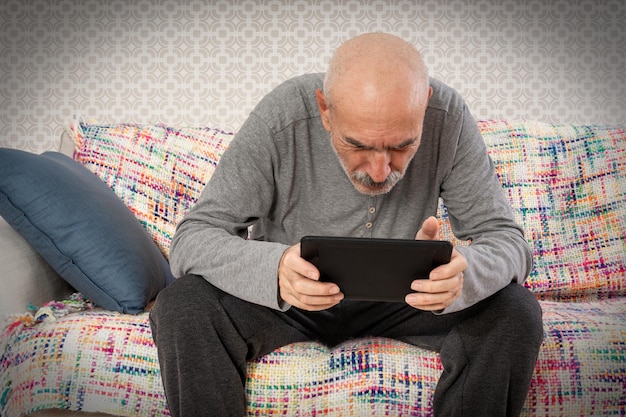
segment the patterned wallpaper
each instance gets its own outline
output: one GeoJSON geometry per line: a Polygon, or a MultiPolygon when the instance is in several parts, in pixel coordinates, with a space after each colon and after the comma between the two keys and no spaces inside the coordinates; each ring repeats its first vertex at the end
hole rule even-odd
{"type": "Polygon", "coordinates": [[[432,74],[461,91],[477,118],[531,118],[551,122],[626,123],[626,2],[622,0],[477,0],[473,1],[439,0],[345,0],[280,1],[120,0],[0,0],[0,145],[38,152],[56,148],[67,120],[75,113],[104,122],[158,122],[181,125],[212,126],[235,131],[261,96],[282,80],[302,72],[323,71],[334,48],[347,38],[367,31],[384,31],[400,35],[421,48],[432,74]]]}

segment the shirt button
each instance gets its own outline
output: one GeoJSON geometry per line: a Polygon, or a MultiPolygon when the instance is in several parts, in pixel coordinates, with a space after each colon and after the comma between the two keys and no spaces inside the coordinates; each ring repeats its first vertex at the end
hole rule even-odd
{"type": "Polygon", "coordinates": [[[375,207],[370,207],[369,209],[369,213],[371,214],[375,213],[376,209],[375,207]]]}
{"type": "Polygon", "coordinates": [[[370,228],[374,225],[373,224],[372,222],[367,222],[365,225],[365,227],[369,229],[370,228]]]}

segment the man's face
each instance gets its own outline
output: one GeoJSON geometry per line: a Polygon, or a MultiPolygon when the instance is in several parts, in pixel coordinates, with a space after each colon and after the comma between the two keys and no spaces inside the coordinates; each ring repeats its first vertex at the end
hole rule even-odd
{"type": "MultiPolygon", "coordinates": [[[[323,103],[320,107],[324,126],[330,133],[333,147],[346,173],[357,190],[364,194],[373,196],[388,193],[404,175],[420,144],[425,107],[415,110],[386,108],[382,111],[360,110],[354,107],[338,106],[327,109],[323,103]]],[[[322,98],[318,92],[318,104],[322,98]]]]}

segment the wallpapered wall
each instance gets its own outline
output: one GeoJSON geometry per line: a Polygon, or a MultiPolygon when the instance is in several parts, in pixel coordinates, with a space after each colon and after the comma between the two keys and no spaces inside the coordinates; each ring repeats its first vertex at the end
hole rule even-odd
{"type": "Polygon", "coordinates": [[[197,1],[1,0],[0,11],[0,145],[38,152],[56,148],[66,122],[74,113],[103,122],[157,122],[180,125],[213,126],[235,131],[261,96],[282,80],[302,72],[323,71],[334,48],[347,38],[367,31],[385,31],[399,35],[421,48],[432,74],[456,88],[464,95],[476,118],[530,118],[553,122],[626,123],[626,1],[575,0],[377,1],[323,1],[197,1]]]}

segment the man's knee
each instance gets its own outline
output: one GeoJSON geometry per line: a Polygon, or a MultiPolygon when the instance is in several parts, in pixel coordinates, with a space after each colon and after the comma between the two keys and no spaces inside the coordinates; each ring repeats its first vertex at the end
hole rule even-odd
{"type": "Polygon", "coordinates": [[[165,309],[170,310],[174,306],[182,308],[186,305],[192,305],[197,298],[205,291],[201,288],[206,286],[206,282],[202,277],[194,275],[189,275],[176,279],[173,283],[162,290],[157,295],[153,311],[159,311],[165,309]]]}
{"type": "Polygon", "coordinates": [[[501,299],[500,303],[507,307],[513,313],[518,316],[528,317],[531,322],[539,323],[542,318],[542,313],[540,305],[535,296],[535,295],[524,286],[516,283],[512,283],[500,291],[501,299]]]}
{"type": "Polygon", "coordinates": [[[192,275],[188,275],[175,280],[172,284],[160,291],[156,298],[155,304],[150,312],[150,322],[154,332],[159,326],[172,327],[177,327],[183,324],[191,318],[196,317],[200,314],[205,315],[209,306],[214,305],[213,300],[215,300],[215,288],[200,276],[192,275]]]}
{"type": "Polygon", "coordinates": [[[501,320],[505,321],[513,329],[519,329],[521,334],[535,345],[540,345],[543,338],[543,324],[541,307],[534,294],[525,287],[516,283],[512,283],[497,293],[494,300],[497,305],[496,310],[497,310],[501,320]]]}

